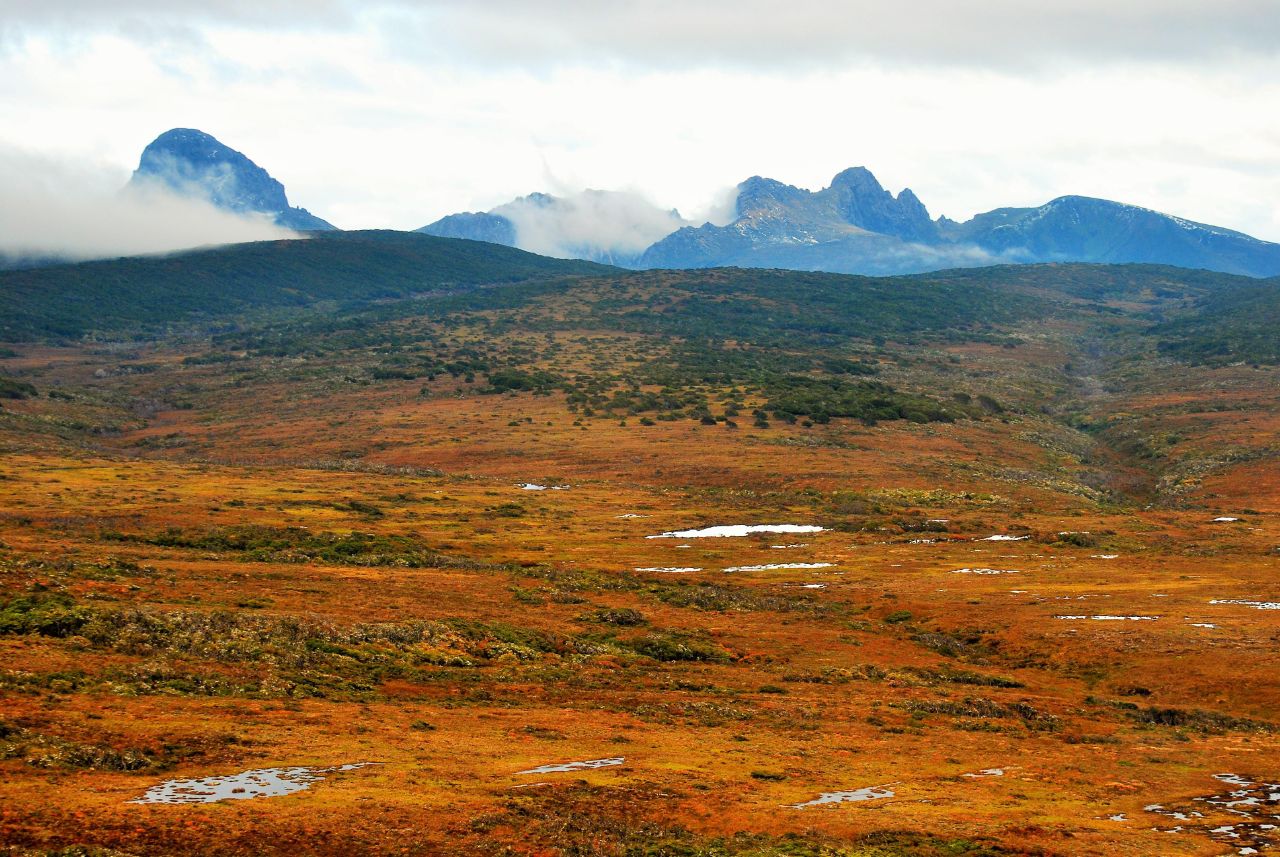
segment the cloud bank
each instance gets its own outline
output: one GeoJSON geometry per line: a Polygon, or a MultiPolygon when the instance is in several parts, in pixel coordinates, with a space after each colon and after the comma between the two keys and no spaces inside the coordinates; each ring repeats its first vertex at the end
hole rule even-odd
{"type": "Polygon", "coordinates": [[[178,196],[156,183],[122,192],[123,179],[112,171],[43,157],[20,150],[0,147],[0,255],[13,259],[50,258],[76,260],[168,252],[200,246],[300,237],[259,216],[241,216],[217,209],[204,200],[178,196]]]}
{"type": "Polygon", "coordinates": [[[518,247],[538,254],[566,258],[588,258],[600,261],[624,263],[638,256],[650,245],[688,223],[674,210],[661,209],[639,194],[621,191],[588,190],[563,197],[533,194],[495,208],[491,213],[507,217],[515,227],[518,247]]]}

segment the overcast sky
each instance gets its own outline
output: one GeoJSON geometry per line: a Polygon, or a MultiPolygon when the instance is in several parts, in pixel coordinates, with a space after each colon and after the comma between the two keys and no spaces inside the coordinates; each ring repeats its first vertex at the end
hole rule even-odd
{"type": "MultiPolygon", "coordinates": [[[[0,0],[0,164],[60,163],[62,172],[124,183],[147,142],[171,126],[201,128],[248,155],[285,184],[291,201],[345,228],[416,228],[453,211],[486,209],[532,191],[629,190],[700,220],[732,185],[756,173],[817,190],[845,166],[866,165],[894,192],[910,185],[934,214],[960,219],[1002,205],[1036,205],[1068,192],[1122,200],[1280,241],[1280,3],[1275,0],[846,0],[511,0],[354,3],[341,0],[0,0]]],[[[13,179],[0,174],[0,204],[14,204],[4,193],[13,179]]]]}

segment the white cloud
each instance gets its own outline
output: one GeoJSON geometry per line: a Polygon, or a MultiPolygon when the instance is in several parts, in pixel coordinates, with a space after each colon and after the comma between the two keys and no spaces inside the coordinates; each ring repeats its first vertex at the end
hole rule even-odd
{"type": "Polygon", "coordinates": [[[494,209],[494,213],[507,217],[514,224],[519,248],[540,254],[565,258],[588,258],[623,262],[627,257],[638,256],[645,248],[688,223],[674,211],[661,209],[637,193],[588,189],[568,196],[551,198],[523,197],[494,209]]]}

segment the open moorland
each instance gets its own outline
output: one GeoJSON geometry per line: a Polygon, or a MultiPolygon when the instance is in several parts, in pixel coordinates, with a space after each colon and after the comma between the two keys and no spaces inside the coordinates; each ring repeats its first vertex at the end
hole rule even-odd
{"type": "Polygon", "coordinates": [[[887,279],[755,270],[627,272],[463,241],[374,232],[0,274],[0,742],[0,840],[9,855],[826,855],[1211,855],[1280,853],[1280,286],[1273,282],[1152,266],[1028,265],[887,279]]]}

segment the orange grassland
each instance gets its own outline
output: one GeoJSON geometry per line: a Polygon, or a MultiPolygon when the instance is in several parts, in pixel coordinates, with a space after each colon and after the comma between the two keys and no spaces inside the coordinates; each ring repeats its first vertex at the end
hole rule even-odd
{"type": "MultiPolygon", "coordinates": [[[[1230,789],[1215,774],[1280,783],[1280,612],[1237,602],[1280,601],[1280,469],[1270,454],[1280,420],[1273,369],[1192,369],[1088,402],[1090,418],[1164,439],[1159,467],[1103,449],[1088,460],[1058,442],[1061,426],[1029,407],[1015,417],[923,424],[738,427],[577,419],[558,394],[485,396],[443,379],[429,396],[413,380],[299,393],[287,380],[220,386],[218,368],[183,366],[181,350],[147,353],[148,374],[96,374],[122,360],[91,349],[29,349],[4,365],[80,397],[6,402],[0,461],[0,600],[57,598],[112,622],[117,636],[31,632],[0,634],[0,840],[14,854],[45,854],[75,845],[127,854],[939,854],[1220,855],[1241,847],[1211,830],[1239,819],[1196,799],[1230,789]],[[247,530],[404,538],[440,557],[429,563],[268,555],[162,538],[247,530]],[[329,766],[371,761],[288,796],[188,805],[130,804],[158,782],[291,765],[329,766]],[[226,634],[247,634],[242,650],[154,642],[146,617],[233,616],[226,634]],[[426,643],[356,643],[353,629],[427,622],[475,630],[426,643]],[[255,632],[299,623],[334,644],[300,668],[255,632]],[[824,532],[707,539],[645,537],[715,524],[807,524],[824,532]],[[796,809],[819,794],[879,786],[893,797],[796,809]],[[519,775],[539,765],[610,757],[626,762],[597,770],[519,775]],[[1136,488],[1126,501],[1082,477],[1110,455],[1113,484],[1136,488]],[[692,641],[701,659],[663,659],[642,641],[692,641]],[[201,391],[191,409],[173,409],[162,397],[178,383],[201,391]],[[1187,822],[1144,810],[1152,804],[1204,812],[1187,822]],[[117,430],[86,436],[71,424],[109,418],[117,430]],[[506,644],[502,627],[535,633],[540,644],[506,644]],[[726,567],[825,563],[824,567],[725,572],[726,567]],[[1158,617],[1147,620],[1064,619],[1093,615],[1158,617]],[[1228,397],[1234,410],[1201,409],[1228,397]],[[526,491],[525,481],[567,489],[526,491]]],[[[1038,374],[1061,359],[1027,350],[1021,396],[1058,395],[1038,374]]],[[[965,365],[992,371],[1011,358],[998,348],[953,347],[965,365]]]]}

